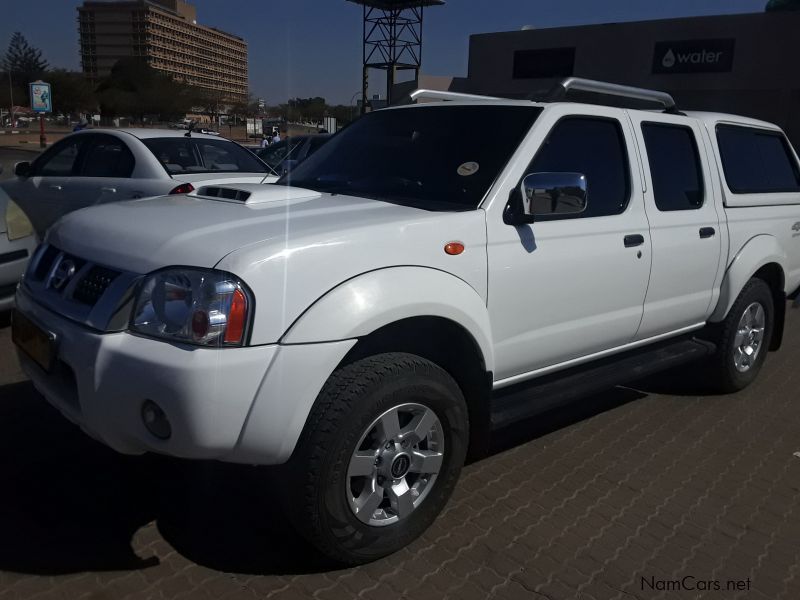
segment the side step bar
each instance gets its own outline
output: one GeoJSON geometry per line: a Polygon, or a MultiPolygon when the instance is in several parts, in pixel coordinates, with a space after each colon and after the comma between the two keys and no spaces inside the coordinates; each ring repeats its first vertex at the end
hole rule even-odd
{"type": "Polygon", "coordinates": [[[713,343],[692,338],[675,340],[649,348],[636,349],[626,353],[602,359],[499,390],[491,396],[491,428],[495,430],[536,415],[583,396],[642,378],[651,374],[711,355],[717,349],[713,343]]]}

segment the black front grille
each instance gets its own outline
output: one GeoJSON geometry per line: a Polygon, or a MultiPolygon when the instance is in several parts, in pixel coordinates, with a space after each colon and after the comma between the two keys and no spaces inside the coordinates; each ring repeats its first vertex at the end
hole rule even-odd
{"type": "Polygon", "coordinates": [[[94,306],[119,274],[119,272],[100,266],[93,266],[89,271],[77,284],[73,293],[73,299],[79,302],[92,306],[94,306]]]}
{"type": "Polygon", "coordinates": [[[33,278],[39,280],[43,280],[46,276],[60,252],[56,247],[50,245],[45,250],[33,274],[33,278]]]}
{"type": "Polygon", "coordinates": [[[119,271],[107,268],[70,254],[64,253],[54,246],[46,246],[33,272],[29,274],[30,280],[41,282],[44,292],[60,294],[63,298],[93,307],[99,300],[116,278],[120,275],[119,271]],[[66,273],[73,273],[71,277],[66,273]],[[49,278],[50,273],[55,275],[49,278]]]}

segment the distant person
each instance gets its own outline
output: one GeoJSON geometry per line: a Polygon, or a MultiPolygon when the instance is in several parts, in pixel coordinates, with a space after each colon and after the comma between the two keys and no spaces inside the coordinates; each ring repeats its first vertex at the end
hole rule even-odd
{"type": "Polygon", "coordinates": [[[272,143],[275,144],[280,142],[281,140],[280,132],[279,131],[275,131],[275,134],[272,140],[272,143]]]}
{"type": "Polygon", "coordinates": [[[78,124],[73,128],[73,132],[81,131],[82,130],[88,128],[89,124],[88,120],[85,118],[81,118],[78,124]]]}
{"type": "Polygon", "coordinates": [[[262,148],[266,148],[270,146],[271,141],[268,135],[264,135],[264,136],[261,141],[260,146],[262,148]]]}

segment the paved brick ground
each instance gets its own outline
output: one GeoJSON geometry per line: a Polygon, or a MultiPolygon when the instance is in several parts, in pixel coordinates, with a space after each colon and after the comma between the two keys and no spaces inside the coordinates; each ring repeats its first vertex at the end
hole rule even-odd
{"type": "Polygon", "coordinates": [[[770,600],[800,598],[800,457],[800,409],[797,368],[800,349],[800,313],[790,313],[785,348],[770,357],[758,383],[734,396],[696,396],[699,384],[668,374],[629,389],[617,389],[514,428],[503,436],[494,455],[467,467],[448,509],[423,538],[395,556],[361,568],[332,571],[288,531],[269,491],[280,483],[262,470],[214,464],[187,464],[156,457],[123,458],[84,437],[43,402],[16,370],[6,328],[0,331],[0,600],[225,599],[356,598],[383,600],[398,598],[510,599],[747,598],[770,600]],[[665,582],[684,579],[694,591],[677,591],[665,582]]]}

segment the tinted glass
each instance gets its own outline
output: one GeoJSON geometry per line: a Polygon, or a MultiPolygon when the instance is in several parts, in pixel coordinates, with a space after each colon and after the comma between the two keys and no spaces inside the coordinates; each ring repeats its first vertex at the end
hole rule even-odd
{"type": "Polygon", "coordinates": [[[267,173],[268,169],[257,157],[245,149],[229,141],[198,138],[175,137],[173,138],[153,138],[141,140],[144,144],[157,158],[170,174],[204,173],[211,172],[234,172],[267,173]]]}
{"type": "Polygon", "coordinates": [[[362,117],[330,139],[322,147],[279,182],[322,191],[347,194],[412,205],[431,210],[459,210],[476,208],[542,109],[532,106],[457,106],[437,104],[417,107],[376,111],[362,117]]]}
{"type": "Polygon", "coordinates": [[[290,154],[297,149],[304,138],[289,138],[276,143],[267,147],[258,149],[256,152],[260,159],[271,167],[276,168],[285,158],[290,158],[290,154]]]}
{"type": "Polygon", "coordinates": [[[731,191],[735,193],[759,193],[800,191],[800,173],[785,138],[781,133],[739,126],[719,125],[717,129],[717,137],[726,180],[731,191]]]}
{"type": "Polygon", "coordinates": [[[694,134],[690,128],[686,127],[649,123],[643,123],[642,128],[653,184],[653,191],[657,208],[662,211],[669,211],[697,209],[702,206],[704,198],[700,160],[694,134]]]}
{"type": "Polygon", "coordinates": [[[76,166],[76,161],[84,141],[85,136],[73,136],[65,139],[55,145],[34,162],[33,174],[37,176],[52,176],[61,177],[73,175],[73,171],[76,166]]]}
{"type": "Polygon", "coordinates": [[[307,154],[310,155],[318,150],[322,145],[328,141],[329,136],[325,135],[318,135],[320,136],[315,136],[310,139],[309,146],[307,154]]]}
{"type": "Polygon", "coordinates": [[[540,220],[595,217],[619,214],[625,210],[630,195],[629,167],[624,138],[618,122],[614,120],[577,117],[569,117],[557,123],[531,163],[526,173],[548,172],[568,172],[585,174],[587,182],[587,209],[582,213],[536,217],[540,220]]]}
{"type": "Polygon", "coordinates": [[[111,136],[93,135],[82,161],[81,175],[87,177],[97,177],[130,178],[134,168],[134,158],[127,146],[120,140],[111,136]]]}

